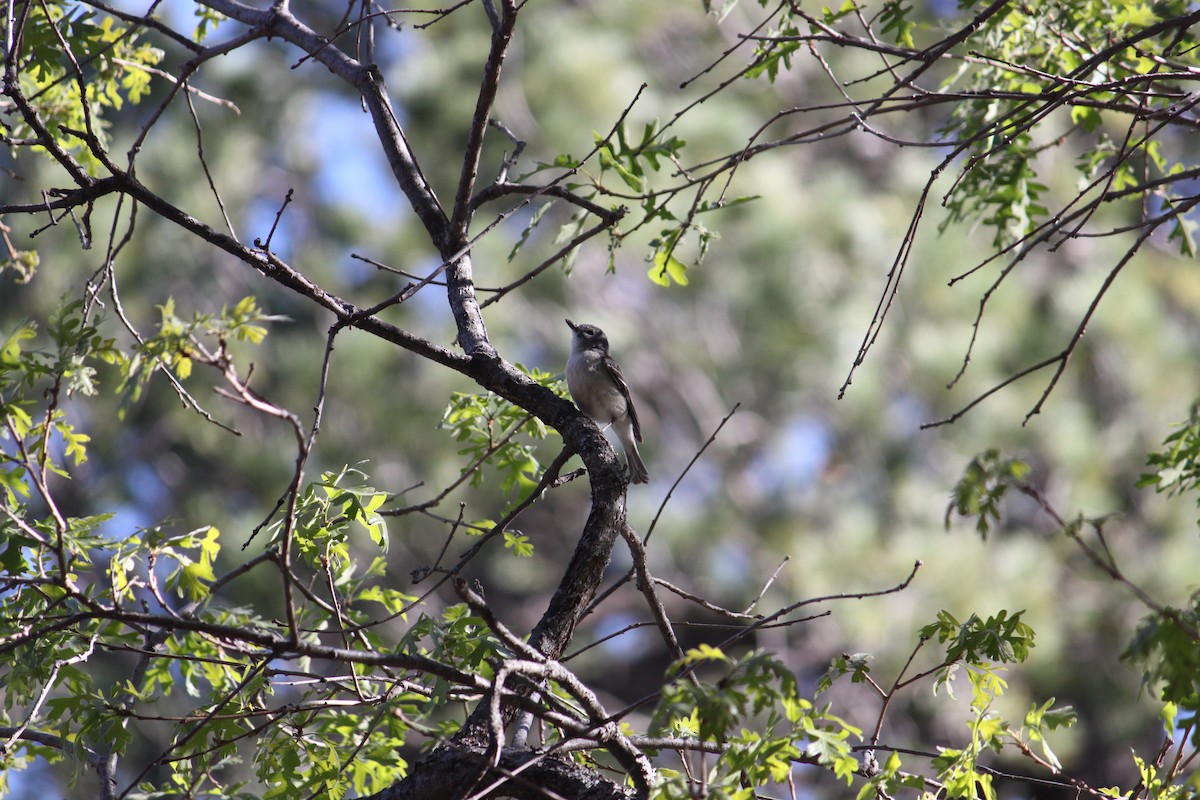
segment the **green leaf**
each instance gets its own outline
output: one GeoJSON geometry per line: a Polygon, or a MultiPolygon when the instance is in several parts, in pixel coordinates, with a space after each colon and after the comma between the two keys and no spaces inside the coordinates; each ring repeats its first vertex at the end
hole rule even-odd
{"type": "Polygon", "coordinates": [[[730,662],[729,658],[724,652],[719,649],[706,644],[702,644],[695,648],[692,648],[686,651],[683,663],[688,664],[693,664],[705,661],[713,661],[730,662]]]}
{"type": "Polygon", "coordinates": [[[537,226],[543,217],[551,207],[552,203],[543,203],[535,209],[517,241],[508,254],[507,260],[511,262],[525,245],[530,235],[537,226]]]}
{"type": "Polygon", "coordinates": [[[636,175],[617,160],[609,146],[605,145],[599,148],[599,158],[602,171],[610,169],[614,170],[628,187],[639,193],[643,192],[643,180],[636,175]]]}
{"type": "MultiPolygon", "coordinates": [[[[769,82],[774,82],[778,75],[780,68],[791,68],[791,57],[800,49],[800,41],[793,39],[783,39],[764,44],[756,50],[754,64],[743,73],[747,79],[755,79],[765,74],[769,82]]],[[[783,37],[791,37],[798,36],[799,32],[794,26],[787,26],[778,33],[783,37]]]]}
{"type": "Polygon", "coordinates": [[[534,553],[534,547],[527,536],[518,532],[504,531],[505,548],[511,550],[515,556],[522,557],[531,557],[534,553]]]}
{"type": "Polygon", "coordinates": [[[1101,116],[1099,110],[1091,107],[1081,106],[1073,106],[1071,109],[1071,116],[1072,122],[1079,126],[1085,131],[1089,133],[1095,132],[1099,127],[1101,123],[1101,116]]]}
{"type": "Polygon", "coordinates": [[[23,548],[36,546],[36,542],[26,537],[18,536],[12,536],[8,539],[6,548],[0,555],[0,570],[10,575],[23,575],[28,571],[29,567],[24,555],[23,548]]]}
{"type": "Polygon", "coordinates": [[[87,451],[86,444],[91,440],[90,436],[76,432],[73,426],[60,422],[55,426],[64,439],[66,447],[65,452],[68,457],[72,457],[76,466],[87,461],[87,451]]]}
{"type": "Polygon", "coordinates": [[[985,540],[996,522],[1000,520],[1000,503],[1010,487],[1020,485],[1030,472],[1030,466],[1019,459],[1003,458],[998,450],[993,448],[975,457],[968,465],[963,476],[955,486],[950,503],[947,508],[944,521],[949,529],[953,515],[976,518],[976,531],[985,540]]]}
{"type": "Polygon", "coordinates": [[[23,465],[17,465],[8,469],[0,468],[0,487],[4,487],[7,503],[11,507],[17,507],[19,498],[29,498],[31,489],[25,478],[27,474],[26,469],[23,465]]]}
{"type": "Polygon", "coordinates": [[[1178,706],[1172,702],[1168,702],[1163,705],[1159,713],[1159,717],[1163,724],[1164,732],[1167,736],[1173,736],[1175,731],[1178,712],[1178,706]]]}
{"type": "Polygon", "coordinates": [[[357,597],[355,601],[376,602],[382,604],[389,614],[396,614],[412,603],[416,602],[418,597],[393,589],[376,585],[365,588],[357,597]]]}
{"type": "Polygon", "coordinates": [[[913,11],[912,6],[905,4],[904,0],[890,0],[883,4],[880,19],[882,23],[882,34],[892,34],[894,42],[899,45],[910,49],[915,47],[912,31],[916,28],[916,23],[908,19],[908,15],[913,11]]]}
{"type": "Polygon", "coordinates": [[[826,24],[832,24],[853,13],[859,8],[855,0],[847,0],[835,11],[828,6],[822,6],[822,12],[823,22],[826,24]]]}
{"type": "Polygon", "coordinates": [[[666,250],[660,249],[655,252],[652,266],[648,273],[648,277],[657,284],[664,287],[669,287],[672,281],[683,286],[688,285],[687,266],[677,259],[666,250]]]}
{"type": "Polygon", "coordinates": [[[26,324],[19,328],[7,337],[0,347],[0,369],[6,369],[19,367],[21,363],[21,342],[36,338],[36,327],[32,324],[26,324]]]}

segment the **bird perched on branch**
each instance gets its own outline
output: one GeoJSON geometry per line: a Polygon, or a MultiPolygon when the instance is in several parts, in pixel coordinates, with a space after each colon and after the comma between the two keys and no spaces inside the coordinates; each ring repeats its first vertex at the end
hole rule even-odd
{"type": "Polygon", "coordinates": [[[636,484],[648,482],[648,473],[636,445],[643,439],[640,426],[627,383],[617,362],[610,356],[608,339],[600,328],[589,324],[576,324],[567,318],[566,322],[573,332],[571,353],[566,364],[566,379],[569,391],[579,409],[604,429],[611,425],[622,445],[628,464],[630,482],[636,484]]]}

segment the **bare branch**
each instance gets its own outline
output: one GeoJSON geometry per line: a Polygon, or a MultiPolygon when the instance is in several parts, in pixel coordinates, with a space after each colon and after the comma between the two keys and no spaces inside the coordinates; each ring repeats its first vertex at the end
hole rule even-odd
{"type": "MultiPolygon", "coordinates": [[[[450,232],[455,241],[455,247],[466,242],[470,220],[471,199],[476,181],[486,131],[499,85],[501,69],[517,22],[517,9],[515,0],[499,0],[503,10],[493,22],[491,45],[464,153],[464,158],[455,197],[454,207],[450,219],[450,232]]],[[[485,9],[492,9],[490,0],[484,0],[485,9]]]]}

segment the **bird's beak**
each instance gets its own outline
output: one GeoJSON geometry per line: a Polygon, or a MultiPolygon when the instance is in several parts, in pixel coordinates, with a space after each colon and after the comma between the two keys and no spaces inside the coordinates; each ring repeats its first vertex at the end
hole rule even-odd
{"type": "Polygon", "coordinates": [[[565,319],[566,324],[574,331],[578,327],[569,319],[565,319]]]}

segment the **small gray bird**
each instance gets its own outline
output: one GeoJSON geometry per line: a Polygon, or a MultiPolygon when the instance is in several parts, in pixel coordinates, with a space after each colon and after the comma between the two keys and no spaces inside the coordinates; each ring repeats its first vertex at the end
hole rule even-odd
{"type": "Polygon", "coordinates": [[[600,328],[589,324],[576,324],[567,318],[566,322],[573,332],[571,353],[566,366],[566,379],[569,391],[580,410],[604,429],[611,425],[622,445],[628,464],[631,484],[648,483],[648,473],[637,448],[637,442],[642,441],[641,429],[626,381],[618,364],[610,355],[608,339],[600,328]]]}

